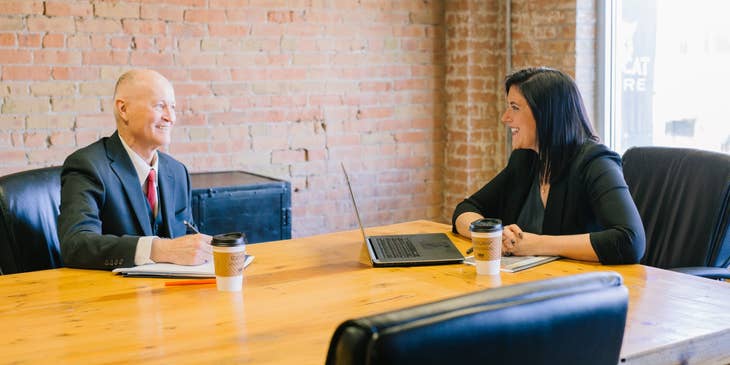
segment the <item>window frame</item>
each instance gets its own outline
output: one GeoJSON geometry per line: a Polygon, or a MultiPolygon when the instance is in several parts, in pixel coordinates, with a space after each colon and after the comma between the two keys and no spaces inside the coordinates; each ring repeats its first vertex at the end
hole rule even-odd
{"type": "Polygon", "coordinates": [[[597,85],[596,96],[597,120],[593,123],[596,131],[603,142],[612,149],[616,149],[615,121],[616,111],[612,107],[616,99],[615,80],[617,76],[611,62],[615,57],[616,44],[614,35],[616,31],[617,23],[616,17],[618,4],[616,0],[598,0],[596,6],[597,23],[596,30],[597,68],[597,85]]]}

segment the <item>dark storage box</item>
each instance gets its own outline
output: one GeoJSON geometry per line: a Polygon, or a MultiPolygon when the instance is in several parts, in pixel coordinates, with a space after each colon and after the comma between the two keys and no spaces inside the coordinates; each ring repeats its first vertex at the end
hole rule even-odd
{"type": "Polygon", "coordinates": [[[245,232],[249,244],[291,238],[291,191],[289,182],[240,171],[225,172],[195,173],[191,174],[192,190],[192,213],[200,231],[209,235],[238,231],[245,232]]]}

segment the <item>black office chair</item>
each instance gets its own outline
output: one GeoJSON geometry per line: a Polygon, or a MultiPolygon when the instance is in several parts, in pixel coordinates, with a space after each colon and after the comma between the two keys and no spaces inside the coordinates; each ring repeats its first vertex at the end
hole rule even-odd
{"type": "Polygon", "coordinates": [[[62,266],[57,235],[57,218],[59,214],[60,194],[60,179],[61,167],[51,167],[31,170],[0,177],[0,273],[9,274],[55,268],[62,266]]]}
{"type": "Polygon", "coordinates": [[[617,364],[624,331],[628,301],[628,291],[622,284],[621,276],[613,272],[583,274],[485,290],[449,299],[367,317],[345,321],[335,331],[331,341],[326,361],[327,365],[442,364],[617,364]]]}
{"type": "Polygon", "coordinates": [[[730,278],[730,235],[728,231],[730,224],[730,155],[721,153],[685,148],[651,147],[634,147],[623,154],[623,166],[624,176],[643,222],[646,235],[646,253],[640,263],[715,279],[730,278]]]}

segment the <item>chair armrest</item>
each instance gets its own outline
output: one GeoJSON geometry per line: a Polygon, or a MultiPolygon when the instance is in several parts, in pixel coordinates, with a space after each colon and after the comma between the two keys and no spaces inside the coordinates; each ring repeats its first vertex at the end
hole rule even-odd
{"type": "Polygon", "coordinates": [[[730,269],[725,268],[709,267],[683,267],[679,268],[674,268],[670,270],[680,272],[701,277],[715,279],[730,279],[730,269]]]}

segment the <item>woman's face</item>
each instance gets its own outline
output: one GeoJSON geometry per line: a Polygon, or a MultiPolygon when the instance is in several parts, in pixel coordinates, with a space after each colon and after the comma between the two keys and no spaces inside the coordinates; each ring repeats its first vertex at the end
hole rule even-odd
{"type": "Polygon", "coordinates": [[[510,87],[507,97],[507,101],[508,105],[502,117],[502,121],[506,126],[510,128],[512,137],[512,149],[530,149],[538,151],[538,143],[537,138],[536,123],[531,110],[526,100],[520,91],[518,87],[514,85],[510,87]]]}

